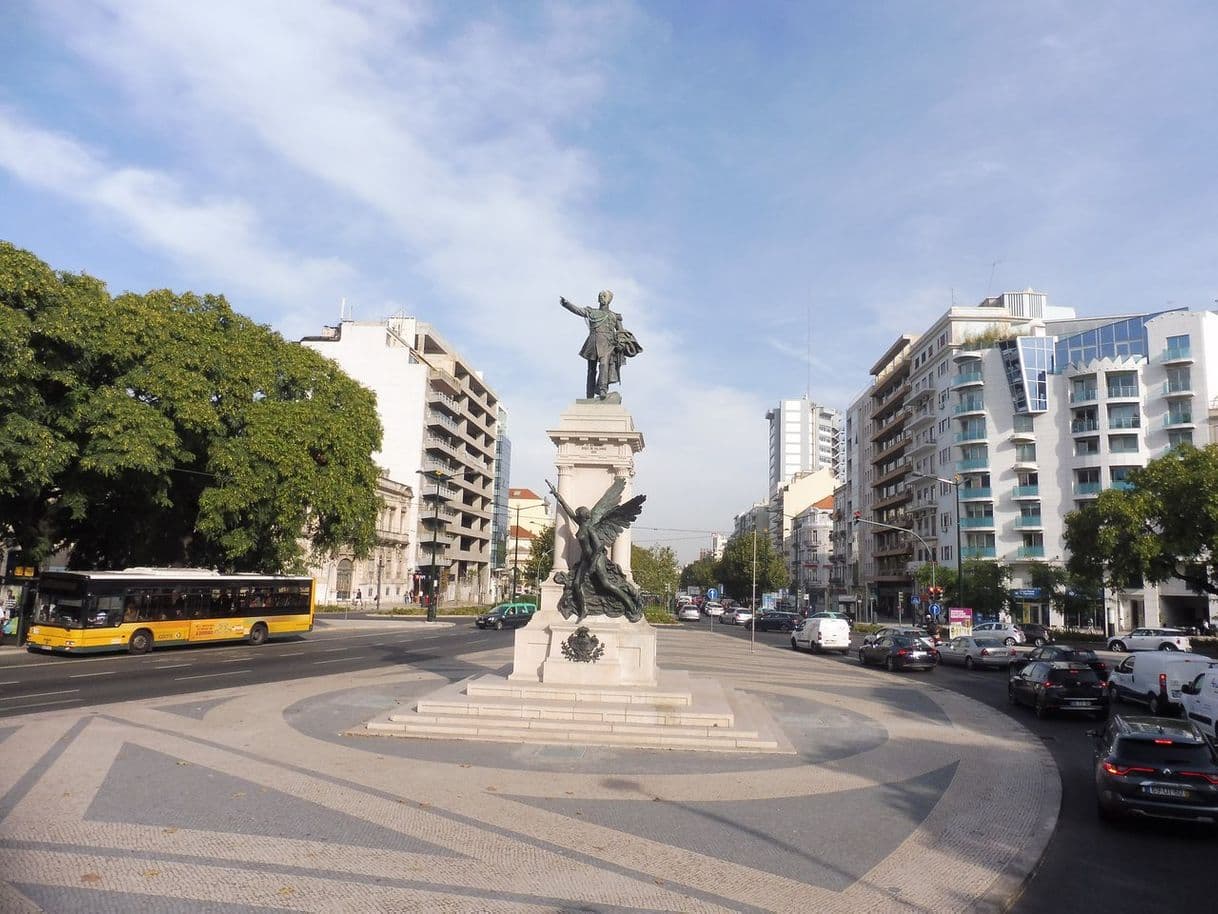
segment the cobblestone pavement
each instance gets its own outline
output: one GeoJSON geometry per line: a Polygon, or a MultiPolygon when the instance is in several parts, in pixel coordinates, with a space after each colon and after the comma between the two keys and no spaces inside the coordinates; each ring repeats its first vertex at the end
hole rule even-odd
{"type": "MultiPolygon", "coordinates": [[[[1,912],[526,911],[683,911],[932,912],[1002,910],[1015,897],[1052,833],[1061,795],[1053,761],[1031,734],[982,705],[934,684],[934,674],[894,674],[857,668],[704,632],[660,630],[660,664],[718,677],[766,704],[798,751],[795,755],[753,755],[356,737],[343,732],[445,681],[418,669],[396,668],[198,694],[15,718],[0,728],[0,847],[3,851],[1,912]]],[[[510,661],[510,646],[463,656],[469,674],[502,670],[510,661]]]]}

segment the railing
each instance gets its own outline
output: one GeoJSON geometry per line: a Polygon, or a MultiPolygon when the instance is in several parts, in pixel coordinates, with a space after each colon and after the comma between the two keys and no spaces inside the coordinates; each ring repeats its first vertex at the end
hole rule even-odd
{"type": "Polygon", "coordinates": [[[1141,420],[1139,416],[1110,416],[1108,424],[1110,429],[1129,429],[1141,427],[1141,420]]]}
{"type": "Polygon", "coordinates": [[[957,415],[976,412],[984,412],[985,408],[984,402],[979,400],[970,400],[959,403],[961,404],[955,406],[953,412],[957,415]]]}
{"type": "Polygon", "coordinates": [[[1045,549],[1044,545],[1034,546],[1025,545],[1018,548],[1017,552],[1017,556],[1022,559],[1033,558],[1043,558],[1045,555],[1045,549]]]}
{"type": "Polygon", "coordinates": [[[1017,518],[1014,525],[1016,529],[1026,529],[1039,528],[1043,526],[1041,515],[1022,515],[1017,518]]]}
{"type": "Polygon", "coordinates": [[[1111,483],[1111,488],[1126,491],[1134,489],[1133,483],[1126,480],[1116,480],[1111,483]]]}
{"type": "Polygon", "coordinates": [[[965,529],[972,528],[991,528],[995,526],[994,518],[991,514],[987,516],[965,516],[960,519],[960,526],[965,529]]]}
{"type": "Polygon", "coordinates": [[[1070,390],[1070,403],[1077,403],[1094,401],[1098,399],[1098,387],[1089,387],[1087,388],[1078,388],[1070,390]]]}
{"type": "Polygon", "coordinates": [[[428,416],[428,422],[436,421],[455,432],[459,432],[459,423],[445,413],[432,410],[428,416]]]}
{"type": "Polygon", "coordinates": [[[448,406],[456,413],[460,413],[460,408],[456,399],[448,395],[433,388],[428,388],[428,398],[435,401],[442,403],[448,406]]]}
{"type": "Polygon", "coordinates": [[[1166,396],[1182,394],[1192,395],[1192,388],[1191,381],[1187,382],[1179,381],[1165,381],[1163,388],[1163,394],[1166,396]]]}
{"type": "Polygon", "coordinates": [[[963,442],[978,441],[986,440],[987,434],[984,429],[967,429],[956,434],[954,438],[955,442],[959,443],[963,442]]]}
{"type": "Polygon", "coordinates": [[[992,491],[990,487],[967,487],[961,486],[958,490],[960,500],[988,498],[992,498],[992,491]]]}
{"type": "Polygon", "coordinates": [[[1098,431],[1099,424],[1097,419],[1076,419],[1071,421],[1071,432],[1075,434],[1094,431],[1098,431]]]}
{"type": "Polygon", "coordinates": [[[1016,486],[1013,490],[1013,496],[1017,498],[1032,497],[1039,497],[1039,485],[1023,485],[1016,486]]]}
{"type": "Polygon", "coordinates": [[[1137,385],[1109,385],[1107,389],[1107,394],[1108,398],[1136,398],[1140,396],[1137,385]]]}
{"type": "Polygon", "coordinates": [[[978,371],[972,372],[961,373],[952,378],[951,387],[963,386],[983,383],[983,373],[978,371]]]}
{"type": "Polygon", "coordinates": [[[962,554],[965,559],[983,559],[996,557],[996,550],[995,546],[966,546],[961,550],[962,554]]]}
{"type": "Polygon", "coordinates": [[[988,469],[990,463],[988,457],[984,458],[974,458],[957,461],[957,469],[960,471],[988,469]]]}
{"type": "Polygon", "coordinates": [[[1098,482],[1078,482],[1074,484],[1074,494],[1079,495],[1090,495],[1097,494],[1101,491],[1102,485],[1098,482]]]}
{"type": "Polygon", "coordinates": [[[1014,457],[1014,464],[1019,465],[1035,464],[1038,462],[1035,450],[1030,453],[1026,452],[1021,453],[1017,451],[1014,457]]]}
{"type": "Polygon", "coordinates": [[[1190,413],[1180,413],[1182,414],[1169,415],[1164,418],[1164,427],[1169,428],[1177,426],[1194,424],[1190,413]]]}
{"type": "Polygon", "coordinates": [[[1012,430],[1014,434],[1028,434],[1033,432],[1033,420],[1027,416],[1015,416],[1012,430]]]}
{"type": "Polygon", "coordinates": [[[1165,362],[1187,360],[1191,359],[1191,350],[1190,346],[1176,346],[1174,347],[1168,347],[1160,354],[1160,361],[1165,362]]]}

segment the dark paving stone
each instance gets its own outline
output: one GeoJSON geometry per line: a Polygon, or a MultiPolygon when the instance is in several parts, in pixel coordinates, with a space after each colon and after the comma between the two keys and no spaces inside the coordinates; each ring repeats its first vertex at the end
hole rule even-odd
{"type": "MultiPolygon", "coordinates": [[[[765,800],[677,803],[649,797],[591,800],[512,797],[518,802],[626,833],[836,891],[845,890],[895,850],[928,815],[952,781],[957,767],[955,763],[918,777],[868,788],[821,795],[765,800]]],[[[601,784],[628,793],[634,782],[613,777],[601,784]]]]}
{"type": "Polygon", "coordinates": [[[19,727],[9,727],[5,728],[0,728],[0,742],[2,742],[19,729],[19,727]]]}
{"type": "Polygon", "coordinates": [[[276,838],[290,838],[411,853],[460,856],[442,847],[231,775],[132,744],[124,744],[85,815],[87,820],[151,826],[197,829],[276,838]]]}
{"type": "Polygon", "coordinates": [[[156,710],[191,718],[201,721],[207,713],[214,708],[235,700],[232,696],[208,701],[198,701],[181,704],[156,707],[156,710]]]}
{"type": "Polygon", "coordinates": [[[166,898],[141,894],[91,890],[82,888],[13,883],[14,887],[48,914],[79,914],[84,911],[93,914],[291,914],[291,910],[246,905],[166,898]]]}

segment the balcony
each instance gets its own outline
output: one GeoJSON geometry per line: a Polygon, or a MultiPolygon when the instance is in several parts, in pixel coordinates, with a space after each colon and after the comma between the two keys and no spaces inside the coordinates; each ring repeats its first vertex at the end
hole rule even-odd
{"type": "Polygon", "coordinates": [[[953,411],[954,415],[958,416],[970,414],[985,413],[985,406],[982,400],[973,399],[964,401],[954,407],[953,411]]]}
{"type": "Polygon", "coordinates": [[[1159,361],[1164,364],[1177,363],[1192,362],[1191,350],[1189,346],[1176,346],[1167,348],[1159,355],[1159,361]]]}
{"type": "Polygon", "coordinates": [[[979,441],[983,441],[987,440],[987,434],[985,429],[966,429],[954,435],[954,441],[958,443],[979,441]]]}
{"type": "Polygon", "coordinates": [[[1014,488],[1012,492],[1012,497],[1016,499],[1035,498],[1039,498],[1039,485],[1021,485],[1014,488]]]}
{"type": "Polygon", "coordinates": [[[963,372],[953,377],[950,386],[953,388],[959,388],[979,385],[983,385],[983,373],[979,371],[973,371],[969,372],[963,372]]]}
{"type": "Polygon", "coordinates": [[[1038,465],[1037,458],[1035,453],[1029,454],[1017,454],[1014,459],[1013,466],[1015,470],[1035,470],[1038,465]]]}
{"type": "Polygon", "coordinates": [[[960,525],[962,529],[993,529],[995,525],[994,517],[990,515],[984,516],[965,516],[960,519],[960,525]]]}
{"type": "Polygon", "coordinates": [[[1042,545],[1026,545],[1018,548],[1016,555],[1018,559],[1043,559],[1045,556],[1045,547],[1042,545]]]}
{"type": "Polygon", "coordinates": [[[957,471],[961,472],[968,471],[978,471],[988,469],[990,464],[987,456],[982,458],[972,458],[965,460],[960,460],[956,462],[957,471]]]}
{"type": "Polygon", "coordinates": [[[1071,421],[1071,430],[1072,434],[1083,434],[1098,431],[1099,427],[1098,419],[1091,418],[1085,419],[1075,419],[1071,421]]]}
{"type": "Polygon", "coordinates": [[[1087,496],[1091,496],[1098,495],[1102,488],[1101,482],[1076,482],[1073,488],[1074,495],[1087,496]]]}
{"type": "Polygon", "coordinates": [[[908,453],[912,456],[935,450],[937,447],[937,440],[932,436],[917,439],[910,447],[908,453]]]}
{"type": "Polygon", "coordinates": [[[992,491],[990,487],[981,487],[977,486],[973,487],[960,486],[958,489],[960,501],[986,499],[992,498],[992,491]]]}
{"type": "Polygon", "coordinates": [[[1111,488],[1124,491],[1128,491],[1133,489],[1134,485],[1130,482],[1126,480],[1116,480],[1111,483],[1111,488]]]}
{"type": "Polygon", "coordinates": [[[1035,440],[1035,435],[1032,425],[1029,421],[1028,423],[1016,423],[1012,430],[1011,437],[1013,441],[1026,441],[1035,440]]]}
{"type": "Polygon", "coordinates": [[[459,404],[455,398],[436,389],[429,387],[427,391],[427,398],[428,402],[435,403],[447,408],[454,416],[459,416],[461,412],[459,404]]]}
{"type": "Polygon", "coordinates": [[[1164,417],[1163,427],[1169,429],[1174,428],[1195,427],[1192,418],[1191,413],[1179,413],[1174,415],[1170,414],[1164,417]]]}
{"type": "Polygon", "coordinates": [[[1110,399],[1140,399],[1140,393],[1137,385],[1110,385],[1107,389],[1107,397],[1110,399]]]}
{"type": "Polygon", "coordinates": [[[1163,387],[1163,397],[1191,397],[1194,393],[1192,389],[1191,381],[1165,381],[1163,387]]]}
{"type": "Polygon", "coordinates": [[[1098,387],[1087,387],[1085,388],[1075,388],[1071,390],[1069,399],[1071,403],[1080,403],[1093,402],[1098,399],[1098,387]]]}
{"type": "Polygon", "coordinates": [[[912,430],[934,422],[937,414],[933,406],[925,406],[917,409],[910,409],[908,413],[908,417],[907,427],[912,430]]]}
{"type": "Polygon", "coordinates": [[[1109,416],[1108,424],[1110,429],[1133,429],[1141,427],[1141,420],[1140,416],[1109,416]]]}
{"type": "Polygon", "coordinates": [[[1041,515],[1022,515],[1015,520],[1015,529],[1025,530],[1023,529],[1041,529],[1043,526],[1041,515]]]}
{"type": "Polygon", "coordinates": [[[987,546],[965,546],[961,551],[963,558],[968,559],[992,559],[996,557],[996,548],[992,545],[987,546]]]}

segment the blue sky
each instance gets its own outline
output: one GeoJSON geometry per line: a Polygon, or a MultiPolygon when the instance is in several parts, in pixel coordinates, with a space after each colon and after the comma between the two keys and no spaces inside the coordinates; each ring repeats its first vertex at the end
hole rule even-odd
{"type": "MultiPolygon", "coordinates": [[[[1084,315],[1212,304],[1217,295],[1218,7],[1206,2],[854,2],[452,3],[19,0],[0,5],[0,235],[62,269],[101,276],[114,292],[164,287],[223,292],[237,308],[295,338],[336,321],[343,297],[361,320],[403,311],[432,321],[479,366],[511,412],[515,484],[539,488],[553,466],[545,429],[582,389],[580,322],[557,307],[560,294],[586,305],[607,287],[646,351],[625,367],[622,394],[647,439],[635,486],[650,497],[639,527],[722,529],[766,489],[766,407],[805,392],[840,409],[868,383],[867,369],[900,332],[919,330],[948,306],[1031,285],[1084,315]]],[[[689,558],[703,539],[639,529],[635,541],[667,539],[689,558]]]]}

